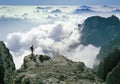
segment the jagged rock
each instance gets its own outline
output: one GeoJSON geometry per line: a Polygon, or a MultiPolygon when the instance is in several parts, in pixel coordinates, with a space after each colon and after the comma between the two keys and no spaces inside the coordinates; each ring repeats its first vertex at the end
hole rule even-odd
{"type": "Polygon", "coordinates": [[[17,71],[15,80],[15,84],[101,84],[103,83],[101,79],[100,79],[94,74],[92,70],[88,68],[81,62],[74,62],[68,59],[63,56],[58,56],[54,58],[51,58],[47,60],[44,60],[42,63],[39,59],[40,56],[38,55],[34,55],[35,60],[33,60],[31,59],[31,55],[24,57],[24,62],[21,68],[17,71]]]}
{"type": "Polygon", "coordinates": [[[81,41],[81,43],[85,45],[92,44],[96,46],[100,46],[100,47],[105,45],[107,44],[117,36],[120,34],[120,21],[116,16],[112,15],[111,17],[106,18],[98,16],[96,16],[90,17],[85,20],[82,32],[81,41]]]}
{"type": "Polygon", "coordinates": [[[5,84],[3,83],[8,84],[13,84],[13,82],[15,71],[15,66],[11,55],[8,48],[7,49],[5,45],[1,40],[0,42],[0,84],[5,84]]]}

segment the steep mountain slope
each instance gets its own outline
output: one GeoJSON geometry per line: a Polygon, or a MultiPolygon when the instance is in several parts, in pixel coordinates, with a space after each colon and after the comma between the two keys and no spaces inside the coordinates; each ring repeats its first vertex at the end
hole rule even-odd
{"type": "Polygon", "coordinates": [[[15,72],[15,66],[11,55],[8,48],[7,49],[5,45],[1,40],[0,42],[0,84],[5,84],[3,83],[8,84],[13,84],[13,79],[15,72]]]}
{"type": "Polygon", "coordinates": [[[91,44],[98,47],[101,47],[101,49],[95,60],[94,66],[93,69],[97,75],[105,81],[106,81],[107,84],[120,84],[119,78],[120,80],[120,73],[119,75],[120,69],[120,65],[119,67],[120,61],[120,21],[116,16],[112,15],[111,17],[105,18],[98,16],[94,16],[86,19],[83,25],[84,25],[83,27],[81,39],[81,43],[85,45],[91,44]]]}
{"type": "Polygon", "coordinates": [[[120,84],[120,60],[119,62],[115,68],[113,68],[113,70],[109,73],[108,74],[106,79],[106,83],[109,84],[120,84]]]}
{"type": "Polygon", "coordinates": [[[98,76],[104,80],[106,80],[107,84],[120,84],[119,77],[120,79],[120,73],[119,75],[120,69],[119,63],[120,61],[120,36],[117,37],[107,45],[102,47],[99,54],[98,55],[96,59],[96,60],[93,70],[94,68],[94,70],[98,76]]]}
{"type": "Polygon", "coordinates": [[[21,69],[17,71],[16,77],[15,80],[15,84],[94,84],[94,83],[98,84],[102,84],[102,82],[92,71],[92,70],[86,67],[85,66],[83,63],[79,62],[74,62],[65,58],[64,56],[58,56],[54,58],[52,58],[52,59],[47,56],[43,56],[44,59],[44,57],[46,58],[42,61],[41,62],[41,57],[39,57],[43,55],[38,56],[40,55],[34,55],[34,60],[31,55],[28,56],[26,56],[24,60],[24,64],[22,65],[21,69]]]}
{"type": "Polygon", "coordinates": [[[117,36],[120,34],[120,21],[116,16],[112,15],[111,17],[106,18],[98,16],[95,16],[87,18],[84,23],[84,27],[82,31],[81,42],[81,43],[85,45],[92,44],[96,46],[102,46],[108,43],[112,40],[117,36]]]}

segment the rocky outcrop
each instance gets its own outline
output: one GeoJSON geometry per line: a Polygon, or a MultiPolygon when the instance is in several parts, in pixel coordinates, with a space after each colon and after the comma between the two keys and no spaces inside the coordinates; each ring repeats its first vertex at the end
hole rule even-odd
{"type": "MultiPolygon", "coordinates": [[[[45,56],[46,60],[45,58],[41,63],[41,57],[38,55],[34,55],[34,57],[31,56],[31,55],[24,57],[24,62],[21,68],[17,71],[15,80],[15,84],[95,84],[93,83],[97,84],[101,84],[103,83],[101,79],[100,79],[94,74],[92,70],[88,68],[81,62],[74,62],[68,59],[63,56],[59,56],[52,58],[47,57],[49,56],[45,56]]],[[[43,57],[44,59],[44,54],[43,57]]]]}
{"type": "Polygon", "coordinates": [[[8,48],[7,49],[5,45],[1,40],[0,43],[0,84],[13,84],[14,75],[15,73],[15,66],[11,55],[8,48]]]}
{"type": "Polygon", "coordinates": [[[93,68],[97,75],[104,80],[106,80],[107,84],[120,84],[119,77],[120,79],[120,73],[119,75],[120,69],[120,62],[119,64],[120,60],[120,38],[119,36],[117,37],[107,45],[103,46],[100,51],[100,52],[97,57],[96,60],[94,67],[95,68],[93,68]]]}
{"type": "Polygon", "coordinates": [[[100,47],[105,45],[109,43],[111,40],[116,39],[114,38],[120,34],[120,21],[116,16],[112,15],[111,17],[106,18],[98,16],[96,16],[90,17],[86,19],[83,25],[84,25],[82,32],[81,41],[81,43],[85,45],[92,44],[95,46],[100,46],[100,47]]]}

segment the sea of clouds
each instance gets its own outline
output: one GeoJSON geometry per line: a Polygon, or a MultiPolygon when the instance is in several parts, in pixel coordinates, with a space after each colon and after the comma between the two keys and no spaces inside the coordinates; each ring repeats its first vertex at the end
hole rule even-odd
{"type": "MultiPolygon", "coordinates": [[[[62,55],[72,60],[77,62],[79,61],[84,62],[86,66],[92,68],[96,55],[99,53],[100,47],[96,47],[90,44],[87,46],[80,44],[80,39],[82,34],[81,31],[84,26],[78,27],[78,24],[83,24],[84,20],[88,17],[96,15],[98,15],[106,17],[110,16],[114,13],[109,13],[110,11],[110,7],[108,8],[104,8],[105,10],[102,10],[102,7],[99,7],[99,6],[95,8],[86,6],[81,6],[83,7],[57,7],[59,8],[53,7],[31,7],[31,9],[27,11],[27,7],[24,11],[20,11],[20,9],[18,14],[17,11],[17,7],[8,7],[7,10],[11,11],[11,9],[15,11],[16,14],[7,14],[11,16],[8,17],[16,18],[21,17],[22,20],[27,20],[39,23],[39,26],[33,27],[26,31],[22,31],[9,33],[7,34],[5,43],[10,50],[10,51],[13,56],[14,61],[17,69],[22,65],[24,57],[30,54],[30,46],[33,45],[34,45],[34,53],[37,54],[44,54],[48,55],[52,57],[60,55],[62,55]],[[103,12],[100,13],[101,9],[103,12]],[[77,15],[76,12],[75,12],[77,9],[77,15]],[[107,10],[106,14],[105,11],[106,10],[107,10]],[[96,9],[99,8],[99,10],[96,9]],[[90,11],[91,11],[92,9],[92,13],[90,11]],[[89,12],[88,14],[87,11],[89,12]],[[79,10],[79,14],[78,12],[79,10]],[[85,11],[85,15],[84,13],[85,11]]],[[[7,16],[6,12],[5,14],[3,13],[2,17],[3,19],[3,15],[7,16]]],[[[119,13],[115,13],[117,17],[118,15],[119,17],[119,13]]],[[[16,26],[15,26],[16,28],[18,27],[16,26]]]]}
{"type": "Polygon", "coordinates": [[[84,46],[81,44],[80,43],[81,30],[76,26],[74,22],[70,21],[66,22],[59,21],[52,24],[40,25],[39,27],[33,28],[30,30],[26,32],[19,32],[8,34],[7,39],[7,46],[11,51],[11,52],[13,55],[14,60],[17,68],[19,68],[23,61],[24,56],[29,55],[31,53],[29,48],[30,48],[31,45],[34,45],[35,50],[34,53],[37,54],[46,54],[52,57],[55,56],[59,55],[57,54],[63,55],[70,59],[74,61],[81,61],[85,63],[88,67],[92,68],[92,67],[96,54],[98,54],[100,48],[98,48],[92,45],[84,46]]]}

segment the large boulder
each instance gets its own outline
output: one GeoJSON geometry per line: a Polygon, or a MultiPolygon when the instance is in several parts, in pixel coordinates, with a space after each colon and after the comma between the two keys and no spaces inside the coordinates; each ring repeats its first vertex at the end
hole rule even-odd
{"type": "Polygon", "coordinates": [[[14,77],[15,71],[15,65],[13,61],[12,56],[10,53],[8,47],[7,49],[5,45],[1,40],[0,42],[0,83],[2,84],[6,83],[4,84],[13,84],[14,77]]]}

